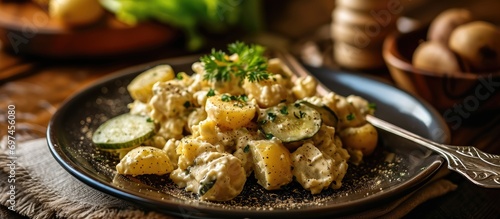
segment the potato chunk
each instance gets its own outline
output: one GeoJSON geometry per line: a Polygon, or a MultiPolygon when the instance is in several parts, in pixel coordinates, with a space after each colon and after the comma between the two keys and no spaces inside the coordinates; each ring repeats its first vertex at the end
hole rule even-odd
{"type": "Polygon", "coordinates": [[[218,126],[227,128],[232,129],[236,129],[241,127],[249,123],[254,117],[256,113],[256,108],[255,104],[241,100],[234,99],[233,96],[226,94],[216,95],[208,98],[206,104],[205,109],[209,118],[216,122],[218,126]]]}
{"type": "Polygon", "coordinates": [[[254,163],[254,172],[259,184],[268,190],[273,190],[278,189],[282,186],[291,182],[293,177],[292,172],[292,163],[288,149],[278,140],[262,140],[250,141],[249,144],[250,150],[252,154],[254,163]]]}
{"type": "Polygon", "coordinates": [[[327,155],[323,153],[311,143],[305,143],[295,151],[291,155],[294,168],[293,170],[293,174],[298,182],[301,184],[304,189],[311,191],[312,194],[319,194],[323,190],[329,187],[335,178],[335,164],[332,158],[327,155]]]}
{"type": "Polygon", "coordinates": [[[159,65],[144,72],[135,77],[127,87],[127,91],[128,90],[133,99],[138,100],[146,104],[153,95],[152,87],[155,83],[160,81],[162,82],[170,80],[175,77],[173,69],[168,65],[159,65]]]}
{"type": "Polygon", "coordinates": [[[167,174],[173,171],[173,166],[166,152],[161,149],[149,146],[142,146],[131,150],[122,158],[119,164],[117,164],[116,169],[119,174],[130,175],[136,176],[137,175],[151,174],[162,175],[167,174]]]}
{"type": "Polygon", "coordinates": [[[378,141],[378,137],[377,130],[369,123],[367,123],[358,127],[349,127],[341,131],[339,135],[342,141],[347,148],[362,150],[363,155],[369,155],[373,152],[376,147],[378,141]]]}

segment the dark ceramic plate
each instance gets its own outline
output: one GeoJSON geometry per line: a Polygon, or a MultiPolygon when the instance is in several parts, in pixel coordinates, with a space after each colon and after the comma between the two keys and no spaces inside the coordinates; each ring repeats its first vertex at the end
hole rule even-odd
{"type": "MultiPolygon", "coordinates": [[[[161,63],[167,63],[173,66],[174,70],[190,72],[191,63],[198,57],[185,57],[183,58],[164,60],[123,70],[108,77],[68,99],[53,117],[48,128],[47,137],[50,149],[56,160],[70,173],[83,182],[101,191],[158,211],[185,217],[282,217],[301,218],[305,216],[339,216],[354,213],[358,213],[410,193],[428,181],[444,162],[441,157],[404,140],[381,132],[380,144],[375,153],[359,166],[350,165],[342,186],[339,190],[327,190],[318,195],[312,195],[293,182],[281,191],[266,191],[258,185],[253,177],[249,178],[242,193],[233,200],[221,203],[199,201],[196,196],[177,188],[169,181],[168,176],[146,176],[134,178],[116,175],[114,167],[118,161],[114,156],[96,150],[91,141],[91,134],[100,124],[112,117],[128,111],[126,105],[132,101],[126,90],[126,86],[139,72],[161,63]]],[[[343,95],[354,94],[362,96],[377,104],[377,116],[431,140],[444,143],[449,140],[449,132],[441,117],[429,105],[405,92],[365,75],[314,68],[308,68],[329,87],[343,95]]]]}

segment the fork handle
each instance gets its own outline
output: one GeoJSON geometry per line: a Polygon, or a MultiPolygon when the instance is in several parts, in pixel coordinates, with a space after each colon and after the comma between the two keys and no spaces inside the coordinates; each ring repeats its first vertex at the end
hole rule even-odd
{"type": "Polygon", "coordinates": [[[367,121],[376,127],[392,133],[426,147],[438,153],[447,160],[448,168],[461,174],[475,184],[487,188],[500,188],[500,156],[486,153],[472,146],[455,146],[437,143],[417,135],[380,119],[371,115],[366,116],[367,121]]]}
{"type": "MultiPolygon", "coordinates": [[[[447,160],[448,168],[461,174],[475,184],[487,188],[500,188],[500,156],[486,153],[472,146],[455,146],[440,144],[429,140],[408,131],[371,115],[367,115],[366,120],[376,127],[397,135],[404,138],[426,147],[438,153],[447,160]]],[[[294,76],[314,76],[307,71],[292,55],[284,51],[275,51],[277,57],[281,59],[284,63],[294,74],[294,76]]],[[[317,93],[321,95],[325,95],[330,92],[326,86],[318,80],[317,93]]]]}

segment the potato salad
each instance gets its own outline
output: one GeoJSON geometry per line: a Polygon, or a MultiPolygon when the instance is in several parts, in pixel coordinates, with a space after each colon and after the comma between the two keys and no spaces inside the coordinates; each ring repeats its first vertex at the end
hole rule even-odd
{"type": "Polygon", "coordinates": [[[127,89],[134,101],[129,104],[129,112],[106,121],[94,132],[93,141],[100,149],[118,152],[121,160],[116,167],[116,173],[135,176],[152,174],[166,175],[180,188],[198,195],[199,199],[211,201],[228,201],[239,195],[243,189],[247,178],[254,177],[265,190],[277,190],[294,181],[313,194],[318,194],[324,190],[340,188],[349,165],[357,165],[376,148],[378,135],[376,129],[364,119],[366,114],[373,114],[375,106],[359,96],[341,96],[333,92],[323,96],[316,94],[317,83],[312,76],[296,78],[279,59],[266,57],[262,46],[236,42],[228,45],[227,52],[214,50],[192,65],[192,73],[177,72],[168,65],[159,65],[141,73],[128,85],[127,89]]]}

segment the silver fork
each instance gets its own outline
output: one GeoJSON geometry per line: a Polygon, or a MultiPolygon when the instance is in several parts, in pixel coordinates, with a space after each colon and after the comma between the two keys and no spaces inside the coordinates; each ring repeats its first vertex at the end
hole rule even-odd
{"type": "MultiPolygon", "coordinates": [[[[409,140],[436,152],[446,159],[448,164],[448,168],[459,173],[475,184],[487,188],[500,188],[500,156],[486,153],[472,146],[456,146],[437,143],[417,135],[399,127],[371,115],[367,115],[366,120],[376,127],[409,140]]],[[[304,76],[308,76],[316,77],[309,72],[289,53],[281,51],[275,51],[276,55],[297,77],[304,76]]],[[[318,80],[317,93],[323,96],[331,91],[318,80]]]]}

